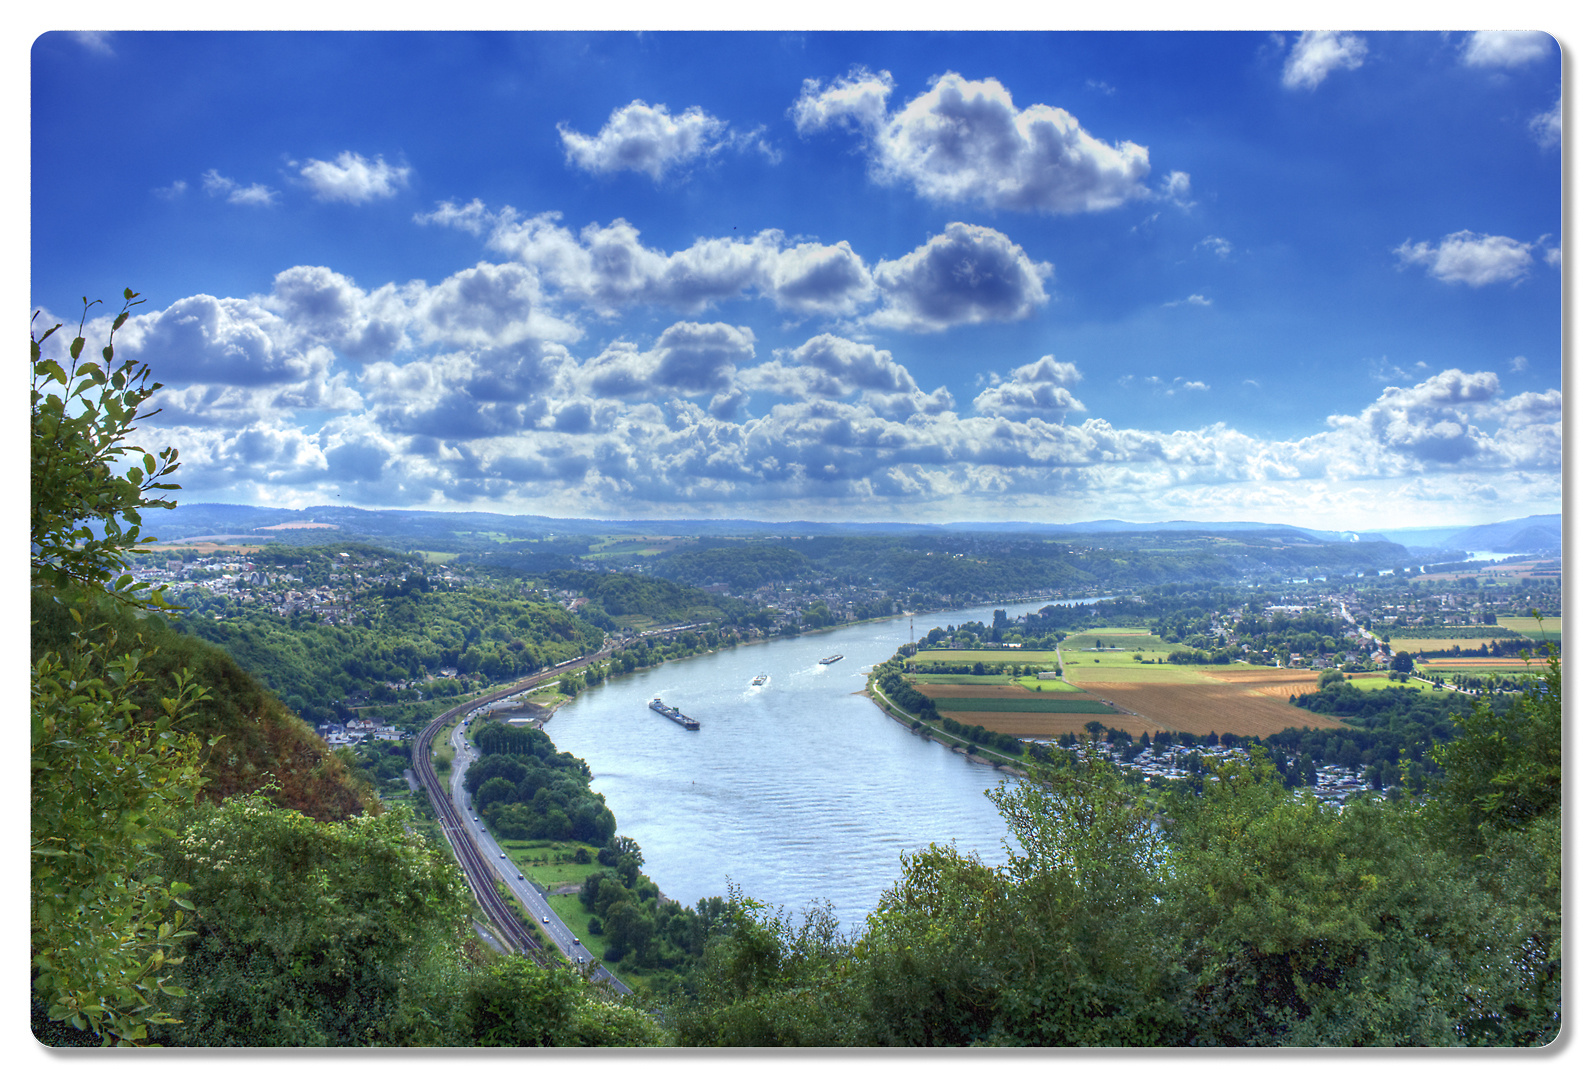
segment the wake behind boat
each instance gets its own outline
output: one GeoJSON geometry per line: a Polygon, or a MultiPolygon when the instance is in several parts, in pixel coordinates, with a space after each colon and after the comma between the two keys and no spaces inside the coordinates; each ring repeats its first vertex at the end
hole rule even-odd
{"type": "Polygon", "coordinates": [[[664,704],[660,698],[655,698],[649,704],[649,708],[674,721],[689,730],[700,730],[699,722],[683,713],[677,708],[664,704]]]}

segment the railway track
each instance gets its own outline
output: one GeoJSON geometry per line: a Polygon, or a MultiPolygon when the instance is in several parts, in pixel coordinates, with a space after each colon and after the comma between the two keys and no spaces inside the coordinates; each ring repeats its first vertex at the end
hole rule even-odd
{"type": "Polygon", "coordinates": [[[496,885],[498,879],[433,766],[430,751],[432,741],[439,730],[458,721],[461,716],[483,705],[521,693],[541,683],[608,655],[609,649],[568,661],[500,690],[452,707],[431,721],[412,744],[412,767],[434,808],[445,836],[459,861],[478,904],[504,940],[519,952],[540,958],[547,956],[540,935],[525,925],[515,907],[499,894],[496,885]]]}

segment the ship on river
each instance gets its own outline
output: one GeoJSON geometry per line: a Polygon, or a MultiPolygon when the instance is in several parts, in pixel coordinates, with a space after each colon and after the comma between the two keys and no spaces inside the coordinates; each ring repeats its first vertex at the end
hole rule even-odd
{"type": "Polygon", "coordinates": [[[768,680],[769,676],[766,674],[760,674],[753,679],[751,685],[756,686],[763,686],[768,680]]]}
{"type": "Polygon", "coordinates": [[[674,721],[689,730],[700,730],[699,722],[683,713],[677,708],[666,704],[659,698],[655,698],[649,703],[649,708],[674,721]]]}
{"type": "Polygon", "coordinates": [[[843,654],[837,654],[820,659],[819,664],[829,665],[843,659],[843,654]]]}

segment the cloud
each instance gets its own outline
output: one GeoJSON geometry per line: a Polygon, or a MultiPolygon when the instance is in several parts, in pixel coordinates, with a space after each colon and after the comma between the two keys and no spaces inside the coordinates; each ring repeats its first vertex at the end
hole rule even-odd
{"type": "Polygon", "coordinates": [[[1081,374],[1073,363],[1060,363],[1050,354],[1034,362],[1009,371],[1007,379],[983,390],[972,402],[976,411],[983,414],[1020,420],[1037,417],[1060,424],[1068,411],[1085,411],[1085,406],[1069,391],[1081,381],[1081,374]]]}
{"type": "Polygon", "coordinates": [[[1477,31],[1468,36],[1462,51],[1462,63],[1475,67],[1515,67],[1549,56],[1556,50],[1556,42],[1550,35],[1536,31],[1477,31]]]}
{"type": "Polygon", "coordinates": [[[1410,388],[1390,387],[1357,417],[1330,416],[1329,423],[1343,430],[1353,430],[1365,435],[1372,446],[1424,462],[1452,464],[1481,452],[1481,432],[1471,425],[1468,406],[1483,406],[1494,400],[1499,391],[1498,377],[1490,372],[1467,373],[1452,368],[1410,388]]]}
{"type": "Polygon", "coordinates": [[[1510,370],[1514,373],[1518,373],[1526,369],[1529,365],[1526,357],[1519,355],[1511,359],[1509,363],[1510,370]]]}
{"type": "Polygon", "coordinates": [[[801,93],[789,112],[799,133],[809,135],[833,125],[873,134],[885,126],[888,113],[888,100],[894,89],[894,82],[889,71],[872,72],[862,67],[854,67],[847,76],[835,78],[826,88],[818,78],[805,79],[801,93]]]}
{"type": "Polygon", "coordinates": [[[1282,79],[1283,86],[1288,89],[1315,89],[1332,72],[1339,69],[1354,70],[1362,65],[1368,50],[1365,41],[1347,32],[1314,30],[1300,33],[1286,61],[1282,79]]]}
{"type": "Polygon", "coordinates": [[[206,194],[213,196],[224,196],[229,203],[252,206],[270,206],[274,204],[277,193],[258,182],[244,187],[231,179],[223,176],[214,168],[202,175],[202,185],[206,194]]]}
{"type": "Polygon", "coordinates": [[[657,182],[672,170],[683,169],[694,161],[712,156],[727,144],[728,125],[694,106],[673,117],[666,105],[648,105],[638,99],[614,111],[596,136],[588,136],[567,128],[563,122],[557,125],[567,163],[597,175],[628,170],[647,174],[657,182]]]}
{"type": "Polygon", "coordinates": [[[423,342],[483,347],[503,345],[537,338],[572,339],[579,336],[579,330],[548,312],[543,301],[538,277],[532,270],[515,263],[497,264],[482,262],[472,268],[458,272],[417,297],[412,329],[423,342]]]}
{"type": "Polygon", "coordinates": [[[849,315],[876,296],[877,289],[866,265],[845,241],[834,244],[788,240],[780,230],[766,230],[748,238],[699,238],[687,249],[671,253],[643,245],[639,229],[621,217],[604,226],[592,222],[577,234],[562,225],[558,214],[545,214],[522,220],[512,207],[492,215],[478,200],[464,206],[444,202],[434,213],[415,215],[418,223],[444,225],[487,237],[487,246],[535,270],[542,282],[565,300],[587,305],[607,316],[633,305],[661,305],[693,314],[749,293],[769,298],[781,309],[800,315],[849,315]]]}
{"type": "MultiPolygon", "coordinates": [[[[1556,389],[1505,396],[1494,373],[1448,370],[1412,384],[1390,385],[1361,411],[1329,418],[1302,439],[1272,440],[1219,424],[1172,432],[1118,426],[1096,417],[1064,423],[1078,411],[1079,368],[1049,355],[991,378],[962,416],[945,386],[927,394],[890,350],[826,332],[759,364],[752,330],[722,322],[676,322],[643,347],[617,339],[583,360],[563,344],[503,331],[524,325],[525,267],[513,265],[453,275],[450,287],[386,284],[368,291],[327,268],[298,267],[279,275],[270,294],[255,301],[196,296],[130,320],[118,338],[119,352],[154,363],[164,383],[147,438],[182,448],[187,497],[295,505],[341,496],[366,504],[459,508],[537,490],[537,511],[569,514],[866,513],[881,500],[930,516],[1027,516],[1026,509],[1057,505],[1154,516],[1234,516],[1253,507],[1288,517],[1325,506],[1352,512],[1355,499],[1394,497],[1421,479],[1422,499],[1493,489],[1542,503],[1559,491],[1562,398],[1556,389]],[[380,324],[403,340],[397,352],[352,366],[338,354],[380,324]],[[426,336],[445,297],[464,305],[434,341],[426,336]]],[[[1211,392],[1205,380],[1133,379],[1136,389],[1161,394],[1211,392]]]]}
{"type": "Polygon", "coordinates": [[[72,31],[71,35],[86,51],[107,56],[116,55],[110,43],[114,33],[107,31],[72,31]]]}
{"type": "Polygon", "coordinates": [[[1494,283],[1518,280],[1528,273],[1533,261],[1533,245],[1506,237],[1474,233],[1465,230],[1447,235],[1436,248],[1425,241],[1414,244],[1409,239],[1394,250],[1402,266],[1425,266],[1430,276],[1447,283],[1463,283],[1475,288],[1494,283]]]}
{"type": "Polygon", "coordinates": [[[679,322],[666,329],[658,338],[653,349],[643,352],[627,341],[615,342],[582,370],[581,377],[589,392],[600,397],[631,399],[654,399],[671,394],[689,396],[731,392],[739,364],[749,362],[755,355],[755,337],[751,329],[720,323],[711,324],[679,322]]]}
{"type": "Polygon", "coordinates": [[[1071,114],[1058,107],[1037,104],[1018,110],[1005,86],[993,79],[970,81],[951,71],[933,81],[930,89],[891,115],[885,105],[893,86],[890,75],[857,68],[823,89],[817,79],[807,80],[791,112],[800,133],[811,134],[833,124],[855,130],[867,140],[874,179],[881,184],[904,183],[926,199],[948,203],[979,203],[994,209],[1064,213],[1105,210],[1150,194],[1141,182],[1150,169],[1148,149],[1126,140],[1110,146],[1088,134],[1071,114]]]}
{"type": "MultiPolygon", "coordinates": [[[[389,166],[379,154],[373,162],[356,153],[344,151],[332,163],[311,158],[300,170],[300,175],[310,187],[315,198],[329,202],[345,202],[356,205],[376,199],[389,198],[407,184],[411,169],[407,166],[389,166]]],[[[298,162],[290,162],[290,167],[298,167],[298,162]]]]}
{"type": "Polygon", "coordinates": [[[118,354],[145,360],[157,368],[162,382],[254,386],[300,381],[311,374],[312,363],[304,352],[284,343],[289,334],[279,319],[250,300],[220,299],[202,294],[181,300],[161,312],[130,319],[117,340],[118,354]]]}
{"type": "Polygon", "coordinates": [[[1535,139],[1543,149],[1548,149],[1560,146],[1562,137],[1562,98],[1559,94],[1552,109],[1534,116],[1530,121],[1529,128],[1535,139]]]}
{"type": "Polygon", "coordinates": [[[1174,204],[1181,209],[1188,210],[1196,204],[1189,197],[1191,183],[1189,175],[1181,171],[1173,171],[1166,175],[1159,190],[1159,197],[1174,204]]]}
{"type": "Polygon", "coordinates": [[[182,196],[186,191],[188,186],[186,181],[179,179],[166,187],[152,189],[152,193],[158,197],[170,201],[174,201],[182,196]]]}
{"type": "Polygon", "coordinates": [[[1031,261],[1021,247],[1004,234],[988,227],[952,222],[940,234],[902,258],[877,263],[873,274],[887,305],[869,317],[874,324],[917,332],[940,331],[955,325],[1026,318],[1048,299],[1043,282],[1052,272],[1051,263],[1031,261]]]}
{"type": "Polygon", "coordinates": [[[1232,246],[1226,239],[1214,235],[1206,237],[1195,245],[1195,250],[1200,250],[1204,248],[1211,251],[1220,259],[1227,259],[1232,252],[1232,246]]]}
{"type": "Polygon", "coordinates": [[[1185,299],[1165,302],[1162,306],[1165,307],[1188,306],[1209,307],[1213,303],[1210,299],[1200,294],[1192,294],[1185,299]]]}

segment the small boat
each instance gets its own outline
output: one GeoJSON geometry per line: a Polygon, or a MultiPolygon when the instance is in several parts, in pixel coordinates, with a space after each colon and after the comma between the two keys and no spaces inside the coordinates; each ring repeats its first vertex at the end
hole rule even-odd
{"type": "Polygon", "coordinates": [[[752,680],[751,685],[758,686],[764,685],[768,680],[768,674],[760,674],[752,680]]]}
{"type": "Polygon", "coordinates": [[[659,698],[655,698],[649,703],[649,708],[674,721],[689,730],[700,730],[699,722],[683,713],[677,708],[667,705],[659,698]]]}
{"type": "Polygon", "coordinates": [[[843,659],[843,654],[836,654],[821,659],[818,663],[826,665],[832,664],[842,659],[843,659]]]}

